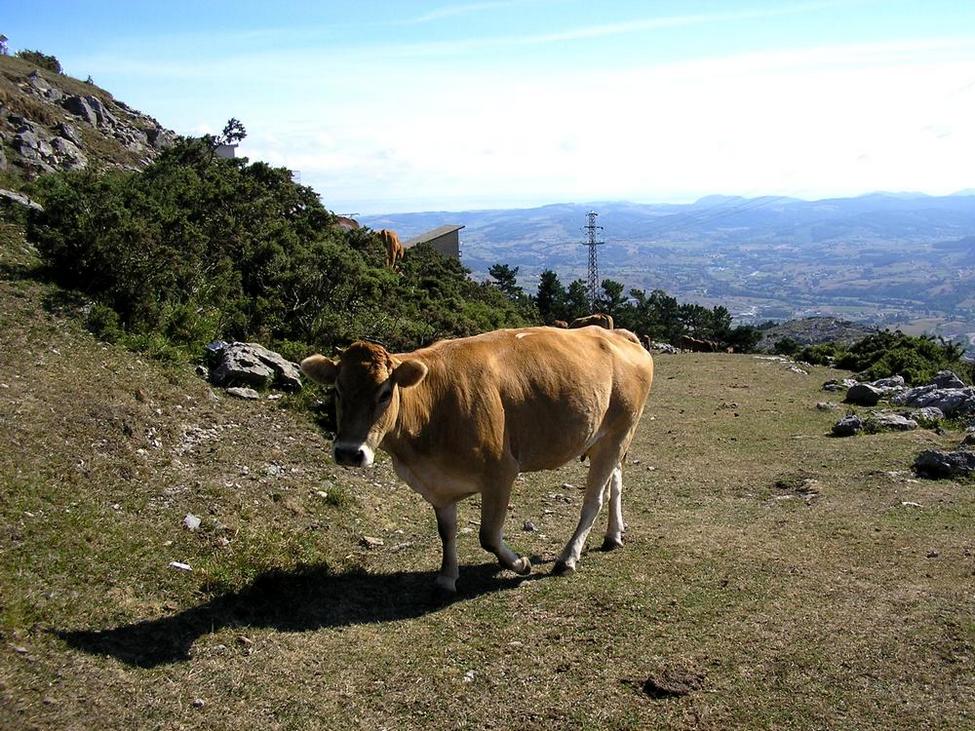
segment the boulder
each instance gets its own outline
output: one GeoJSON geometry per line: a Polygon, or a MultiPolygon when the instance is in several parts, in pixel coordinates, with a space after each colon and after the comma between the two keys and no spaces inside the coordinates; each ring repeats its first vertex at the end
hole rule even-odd
{"type": "Polygon", "coordinates": [[[56,137],[51,142],[51,146],[53,150],[55,159],[61,168],[71,170],[84,168],[88,164],[88,159],[78,146],[69,140],[62,137],[56,137]]]}
{"type": "Polygon", "coordinates": [[[952,452],[948,452],[941,450],[925,450],[918,455],[913,467],[919,476],[937,479],[942,478],[967,477],[975,475],[975,452],[966,450],[959,450],[952,452]]]}
{"type": "Polygon", "coordinates": [[[919,408],[932,406],[941,410],[947,417],[975,413],[975,387],[941,388],[934,384],[930,384],[909,389],[893,397],[893,401],[897,404],[919,408]]]}
{"type": "Polygon", "coordinates": [[[919,425],[917,421],[904,415],[891,412],[882,411],[873,413],[869,416],[865,427],[870,431],[905,431],[917,429],[919,425]]]}
{"type": "Polygon", "coordinates": [[[82,147],[82,140],[80,135],[76,129],[71,125],[64,122],[60,122],[57,127],[57,131],[59,136],[71,142],[78,147],[82,147]]]}
{"type": "Polygon", "coordinates": [[[949,370],[944,370],[938,372],[932,381],[932,385],[944,389],[954,389],[965,388],[966,384],[953,372],[949,370]]]}
{"type": "Polygon", "coordinates": [[[211,380],[215,385],[224,386],[246,385],[259,387],[276,386],[284,390],[299,390],[302,384],[299,366],[284,358],[279,354],[255,343],[236,342],[224,344],[217,342],[206,346],[217,364],[211,369],[211,380]]]}
{"type": "Polygon", "coordinates": [[[95,115],[96,121],[98,127],[108,127],[113,128],[119,126],[119,121],[109,110],[99,97],[92,95],[87,95],[84,100],[95,115]]]}
{"type": "Polygon", "coordinates": [[[0,198],[25,207],[38,211],[44,211],[41,205],[22,193],[4,189],[0,189],[0,198]]]}
{"type": "Polygon", "coordinates": [[[24,127],[13,139],[13,145],[22,158],[32,162],[46,162],[46,159],[52,156],[53,151],[49,141],[39,134],[28,127],[24,127]]]}
{"type": "Polygon", "coordinates": [[[906,385],[903,376],[897,375],[892,377],[879,379],[868,383],[876,388],[883,389],[902,388],[906,385]]]}
{"type": "Polygon", "coordinates": [[[91,126],[97,126],[98,122],[98,117],[86,99],[80,96],[72,95],[62,100],[62,105],[66,110],[79,117],[91,126]]]}
{"type": "Polygon", "coordinates": [[[945,414],[938,407],[930,406],[914,410],[909,414],[910,418],[914,419],[922,426],[933,426],[945,419],[945,414]]]}
{"type": "Polygon", "coordinates": [[[832,429],[833,436],[841,437],[852,436],[863,430],[864,426],[864,420],[859,416],[855,414],[849,414],[837,422],[832,429]]]}
{"type": "Polygon", "coordinates": [[[856,383],[847,390],[845,401],[852,404],[864,406],[873,406],[877,404],[884,394],[883,390],[868,383],[856,383]]]}

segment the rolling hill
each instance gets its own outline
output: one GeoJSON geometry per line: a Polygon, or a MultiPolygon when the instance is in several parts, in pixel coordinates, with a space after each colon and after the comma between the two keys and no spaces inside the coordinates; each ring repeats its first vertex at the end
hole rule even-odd
{"type": "Polygon", "coordinates": [[[600,248],[600,274],[645,289],[661,288],[682,299],[728,306],[743,321],[829,315],[957,337],[975,345],[975,195],[968,192],[950,196],[880,193],[858,197],[810,201],[780,197],[743,198],[713,195],[687,205],[616,202],[551,205],[533,209],[412,213],[362,218],[372,228],[390,227],[408,236],[445,223],[465,223],[462,240],[462,259],[476,274],[485,275],[490,264],[501,262],[521,267],[521,285],[533,292],[538,272],[551,267],[565,280],[585,276],[586,258],[582,229],[586,210],[597,209],[606,244],[600,248]]]}

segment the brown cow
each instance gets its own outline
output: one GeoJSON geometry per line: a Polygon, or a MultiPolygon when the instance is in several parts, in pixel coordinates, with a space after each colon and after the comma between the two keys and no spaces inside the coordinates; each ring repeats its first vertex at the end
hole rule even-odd
{"type": "Polygon", "coordinates": [[[347,231],[358,230],[361,226],[355,219],[344,216],[337,216],[335,221],[332,225],[332,227],[347,231]]]}
{"type": "Polygon", "coordinates": [[[434,507],[443,548],[443,561],[436,583],[440,589],[453,593],[458,575],[457,540],[457,501],[474,494],[481,494],[480,542],[505,567],[525,576],[532,569],[529,559],[513,552],[503,541],[503,526],[515,477],[522,472],[555,469],[587,453],[590,464],[579,523],[555,565],[555,573],[573,572],[602,503],[608,496],[610,513],[604,548],[622,546],[622,462],[641,418],[653,377],[653,360],[632,333],[592,327],[572,330],[534,327],[496,331],[468,338],[441,341],[411,353],[391,354],[374,342],[356,341],[335,360],[317,354],[303,360],[301,368],[313,380],[335,386],[337,429],[333,450],[336,463],[357,468],[372,464],[377,447],[389,453],[396,473],[434,507]]]}
{"type": "Polygon", "coordinates": [[[697,352],[720,352],[722,349],[719,344],[711,340],[701,339],[685,335],[679,336],[679,347],[682,349],[697,352]]]}
{"type": "Polygon", "coordinates": [[[404,249],[396,232],[388,229],[383,229],[378,232],[386,251],[386,264],[387,268],[394,270],[404,254],[404,249]]]}
{"type": "Polygon", "coordinates": [[[569,324],[569,328],[580,328],[592,325],[596,325],[610,330],[614,329],[614,322],[612,316],[602,313],[596,313],[589,316],[581,317],[574,320],[569,324]]]}

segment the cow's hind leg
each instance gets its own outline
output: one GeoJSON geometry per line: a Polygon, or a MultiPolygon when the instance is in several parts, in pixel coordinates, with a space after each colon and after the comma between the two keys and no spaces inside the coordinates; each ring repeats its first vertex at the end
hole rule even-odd
{"type": "Polygon", "coordinates": [[[456,580],[459,574],[457,549],[456,545],[457,527],[457,504],[453,503],[443,508],[435,508],[438,530],[442,542],[443,554],[441,569],[436,579],[436,587],[445,592],[452,593],[456,591],[456,580]]]}
{"type": "Polygon", "coordinates": [[[622,535],[624,530],[624,523],[622,515],[621,499],[622,487],[622,470],[620,464],[613,471],[607,485],[607,489],[609,500],[609,520],[607,532],[602,546],[603,550],[612,550],[623,545],[622,535]]]}
{"type": "Polygon", "coordinates": [[[531,571],[531,563],[528,558],[519,556],[503,542],[503,527],[513,483],[513,477],[495,483],[481,493],[482,504],[479,537],[481,546],[486,550],[496,555],[500,565],[521,575],[528,575],[531,571]]]}
{"type": "MultiPolygon", "coordinates": [[[[563,550],[554,567],[554,572],[560,574],[574,572],[589,533],[601,508],[604,498],[604,492],[608,483],[618,470],[622,451],[608,446],[601,449],[590,450],[590,466],[587,478],[587,484],[578,525],[573,535],[563,550]]],[[[613,486],[609,485],[611,503],[613,486]]]]}

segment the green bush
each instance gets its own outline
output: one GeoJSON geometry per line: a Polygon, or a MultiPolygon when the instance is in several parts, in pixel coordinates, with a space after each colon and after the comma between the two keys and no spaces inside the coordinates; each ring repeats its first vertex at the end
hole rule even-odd
{"type": "Polygon", "coordinates": [[[955,343],[927,336],[910,336],[898,331],[882,331],[868,336],[850,346],[847,351],[839,356],[836,361],[837,367],[855,371],[862,380],[872,380],[900,374],[910,386],[929,382],[938,371],[950,369],[970,379],[972,375],[971,365],[962,361],[963,348],[955,343]]]}
{"type": "Polygon", "coordinates": [[[88,314],[89,325],[100,337],[139,345],[169,358],[172,354],[161,342],[195,353],[211,338],[253,339],[272,344],[286,342],[292,358],[313,349],[326,350],[364,335],[377,338],[395,350],[406,350],[443,337],[468,335],[499,327],[524,325],[534,312],[528,301],[514,302],[497,288],[475,284],[461,263],[422,245],[408,251],[397,274],[386,269],[383,246],[371,231],[346,232],[332,228],[334,218],[311,189],[294,183],[288,170],[239,159],[217,158],[210,139],[183,139],[142,172],[62,172],[39,179],[35,193],[45,208],[28,216],[28,238],[37,246],[52,278],[65,287],[82,292],[97,303],[88,314]]]}
{"type": "Polygon", "coordinates": [[[775,354],[792,356],[800,350],[801,346],[797,341],[790,337],[784,337],[774,343],[773,350],[775,354]]]}
{"type": "Polygon", "coordinates": [[[806,346],[796,352],[794,356],[796,360],[816,365],[833,365],[838,357],[845,353],[845,349],[840,344],[830,342],[806,346]]]}
{"type": "Polygon", "coordinates": [[[27,49],[16,52],[15,56],[41,68],[56,73],[61,74],[63,70],[61,64],[55,56],[45,54],[37,50],[25,50],[27,49]]]}

